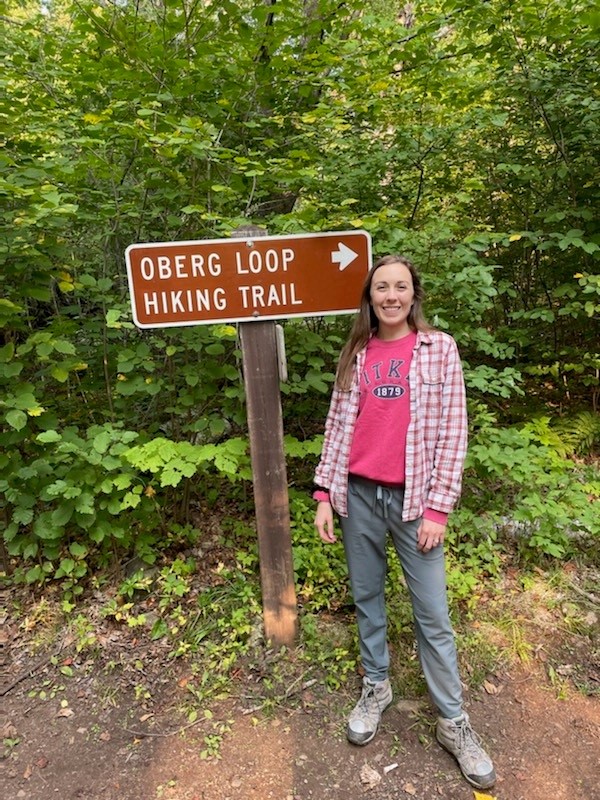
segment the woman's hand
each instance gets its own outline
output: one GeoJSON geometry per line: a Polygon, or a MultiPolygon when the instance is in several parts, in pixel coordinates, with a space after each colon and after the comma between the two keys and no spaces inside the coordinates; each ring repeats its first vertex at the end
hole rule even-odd
{"type": "Polygon", "coordinates": [[[327,543],[332,543],[336,542],[336,537],[334,531],[333,509],[330,503],[322,500],[318,504],[314,523],[321,539],[327,543]]]}
{"type": "Polygon", "coordinates": [[[423,552],[428,552],[435,547],[443,543],[445,535],[446,526],[431,520],[423,519],[418,530],[417,539],[417,548],[423,552]]]}

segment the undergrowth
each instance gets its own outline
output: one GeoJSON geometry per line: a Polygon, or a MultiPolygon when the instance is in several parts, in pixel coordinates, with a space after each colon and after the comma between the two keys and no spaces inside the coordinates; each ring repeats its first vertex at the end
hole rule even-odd
{"type": "MultiPolygon", "coordinates": [[[[291,537],[299,621],[298,645],[292,650],[279,650],[264,641],[257,541],[248,494],[237,472],[247,466],[245,447],[211,451],[230,472],[211,475],[215,491],[205,484],[202,501],[189,524],[170,523],[163,538],[155,531],[145,532],[131,557],[121,560],[117,570],[108,554],[71,539],[66,554],[52,562],[61,545],[53,538],[28,553],[37,565],[26,569],[26,551],[12,577],[14,596],[21,601],[12,608],[29,640],[47,648],[66,626],[75,658],[102,658],[107,631],[157,646],[172,664],[189,663],[187,713],[193,717],[203,705],[246,689],[250,702],[266,710],[294,700],[308,684],[339,692],[360,669],[355,627],[342,543],[323,546],[313,527],[314,505],[308,488],[301,489],[320,449],[319,437],[304,443],[288,437],[286,444],[294,488],[290,490],[291,537]]],[[[599,534],[594,504],[600,494],[597,463],[572,451],[574,438],[544,419],[504,429],[486,407],[472,410],[473,429],[461,503],[450,518],[446,544],[448,596],[463,672],[475,689],[505,663],[530,664],[549,648],[571,642],[591,654],[598,572],[599,534]]],[[[425,691],[414,643],[411,609],[398,559],[390,547],[386,590],[392,670],[397,691],[406,696],[422,696],[425,691]]],[[[92,483],[103,460],[109,458],[118,485],[136,486],[134,472],[118,473],[116,463],[125,444],[122,435],[104,427],[87,444],[70,433],[58,442],[66,467],[89,460],[86,474],[92,483]]],[[[208,451],[189,451],[152,449],[153,486],[158,474],[173,482],[202,461],[208,451]]],[[[150,491],[143,490],[136,511],[149,502],[154,520],[165,519],[165,508],[150,491]]],[[[594,691],[594,683],[573,668],[573,680],[586,691],[594,691]]],[[[56,527],[69,522],[57,509],[45,518],[56,527]]],[[[547,677],[556,679],[564,665],[547,660],[547,677]]],[[[142,466],[145,450],[137,448],[127,463],[142,466]]],[[[146,699],[148,688],[138,682],[135,699],[146,699]]],[[[81,494],[65,502],[59,508],[76,508],[81,494]]],[[[46,476],[45,487],[56,486],[56,476],[46,476]]],[[[74,472],[62,489],[77,483],[74,472]]]]}
{"type": "MultiPolygon", "coordinates": [[[[54,658],[56,677],[49,685],[63,685],[86,663],[107,664],[114,676],[117,669],[135,701],[145,708],[154,701],[152,685],[144,676],[152,671],[151,654],[156,647],[164,668],[185,671],[185,695],[178,706],[190,724],[200,719],[207,727],[206,758],[216,757],[223,733],[203,717],[215,702],[234,697],[247,711],[273,714],[278,707],[303,703],[308,691],[314,702],[329,692],[341,693],[339,702],[350,703],[360,671],[356,628],[343,559],[338,548],[323,547],[311,530],[306,499],[300,496],[292,500],[294,542],[297,546],[296,576],[299,602],[299,633],[295,648],[276,648],[264,640],[255,537],[252,527],[234,519],[203,548],[191,547],[158,565],[144,565],[81,600],[76,610],[66,610],[58,595],[13,608],[25,636],[40,649],[49,650],[62,638],[69,642],[69,659],[54,658]],[[119,657],[111,660],[109,640],[142,643],[146,655],[129,662],[120,647],[119,657]]],[[[454,531],[448,547],[450,603],[463,679],[471,691],[494,691],[498,676],[506,669],[543,667],[549,688],[559,696],[573,690],[593,695],[599,688],[590,676],[600,669],[600,658],[593,645],[599,623],[590,600],[594,568],[571,562],[561,569],[518,565],[518,552],[508,558],[495,537],[483,538],[490,550],[467,546],[454,531]],[[469,570],[460,569],[461,548],[472,559],[469,570]],[[470,580],[476,566],[477,581],[470,580]]],[[[397,696],[426,702],[427,693],[415,645],[411,607],[398,560],[390,548],[386,591],[392,679],[397,696]]],[[[198,534],[190,531],[180,542],[199,542],[198,534]]]]}

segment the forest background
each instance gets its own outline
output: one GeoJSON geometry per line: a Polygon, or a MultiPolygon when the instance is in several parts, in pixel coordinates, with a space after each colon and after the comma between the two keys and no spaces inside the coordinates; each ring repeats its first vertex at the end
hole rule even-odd
{"type": "MultiPolygon", "coordinates": [[[[226,237],[242,223],[260,224],[272,234],[368,229],[377,255],[398,251],[412,258],[424,276],[429,319],[459,341],[468,391],[471,433],[463,499],[451,519],[448,546],[449,591],[454,614],[468,618],[508,569],[519,569],[523,586],[532,570],[559,584],[575,568],[584,595],[593,589],[599,550],[598,500],[600,247],[598,215],[600,132],[597,45],[600,16],[597,3],[488,0],[401,3],[318,0],[102,2],[4,2],[3,118],[7,132],[2,158],[0,410],[0,497],[4,577],[21,592],[19,603],[54,603],[86,647],[96,640],[84,604],[102,591],[101,617],[169,643],[173,655],[211,656],[211,674],[198,683],[196,696],[226,682],[236,660],[251,647],[261,611],[241,361],[234,324],[140,331],[132,324],[123,252],[130,243],[226,237]]],[[[290,380],[281,385],[301,637],[315,661],[336,666],[327,679],[336,682],[356,666],[354,644],[319,634],[327,619],[350,606],[340,548],[323,549],[313,530],[310,493],[337,357],[350,323],[348,316],[284,321],[290,380]]],[[[410,614],[405,601],[394,617],[398,641],[406,635],[410,614]]],[[[390,581],[400,580],[397,566],[390,565],[390,581]]]]}

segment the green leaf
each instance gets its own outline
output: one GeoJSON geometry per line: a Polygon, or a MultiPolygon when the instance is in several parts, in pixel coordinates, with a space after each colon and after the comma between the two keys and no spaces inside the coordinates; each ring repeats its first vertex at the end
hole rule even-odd
{"type": "Polygon", "coordinates": [[[0,376],[10,379],[15,377],[22,373],[22,371],[25,365],[19,362],[14,362],[9,364],[0,364],[0,376]]]}
{"type": "Polygon", "coordinates": [[[36,441],[43,443],[54,443],[62,440],[62,436],[55,430],[48,430],[41,433],[36,437],[36,441]]]}
{"type": "Polygon", "coordinates": [[[157,640],[162,638],[168,634],[168,625],[162,618],[158,618],[155,622],[151,630],[150,637],[152,641],[157,640]]]}
{"type": "Polygon", "coordinates": [[[27,415],[23,411],[16,409],[11,409],[6,415],[6,420],[10,426],[19,431],[25,427],[27,423],[27,415]]]}
{"type": "Polygon", "coordinates": [[[53,344],[49,341],[44,341],[37,344],[36,349],[37,354],[43,359],[50,355],[53,351],[53,344]]]}
{"type": "Polygon", "coordinates": [[[24,560],[35,558],[39,551],[39,547],[37,542],[29,542],[24,548],[22,553],[24,560]]]}
{"type": "Polygon", "coordinates": [[[76,500],[75,508],[78,513],[88,515],[92,515],[95,513],[94,504],[94,500],[93,495],[89,492],[82,492],[80,496],[76,500]]]}
{"type": "Polygon", "coordinates": [[[216,342],[209,345],[205,348],[205,352],[211,355],[222,355],[225,351],[225,347],[220,342],[216,342]]]}
{"type": "Polygon", "coordinates": [[[112,441],[112,437],[111,433],[107,431],[104,431],[94,437],[93,442],[93,447],[96,452],[103,454],[107,451],[112,441]]]}
{"type": "Polygon", "coordinates": [[[63,383],[67,381],[69,376],[69,372],[64,367],[54,366],[51,370],[51,374],[58,382],[63,383]]]}
{"type": "Polygon", "coordinates": [[[25,579],[27,584],[32,584],[38,581],[43,579],[44,575],[41,566],[38,565],[28,570],[25,575],[25,579]]]}
{"type": "Polygon", "coordinates": [[[113,482],[114,486],[118,489],[122,490],[127,488],[131,485],[132,481],[132,476],[127,473],[120,473],[114,477],[113,482]]]}
{"type": "Polygon", "coordinates": [[[105,320],[107,328],[116,329],[121,329],[123,326],[120,320],[122,313],[120,309],[109,309],[106,314],[105,320]]]}
{"type": "Polygon", "coordinates": [[[72,516],[74,511],[74,507],[72,503],[63,502],[56,508],[52,511],[51,520],[52,525],[58,527],[63,527],[68,523],[72,516]]]}
{"type": "Polygon", "coordinates": [[[15,346],[13,342],[7,342],[4,346],[0,347],[0,363],[6,363],[12,360],[15,352],[15,346]]]}
{"type": "Polygon", "coordinates": [[[53,341],[54,349],[61,354],[73,355],[76,353],[76,349],[73,343],[67,340],[61,339],[56,339],[53,341]]]}
{"type": "Polygon", "coordinates": [[[61,526],[55,525],[52,521],[50,512],[44,512],[36,518],[33,524],[33,531],[40,539],[49,540],[59,539],[63,534],[63,530],[61,526]]]}
{"type": "Polygon", "coordinates": [[[12,522],[6,528],[3,533],[3,536],[6,543],[11,543],[15,538],[19,532],[19,524],[12,522]]]}
{"type": "Polygon", "coordinates": [[[135,508],[141,503],[141,498],[139,494],[130,491],[125,494],[123,498],[121,506],[123,510],[130,508],[135,508]]]}
{"type": "Polygon", "coordinates": [[[85,557],[88,552],[88,548],[84,545],[76,542],[72,542],[69,547],[69,550],[72,556],[77,559],[81,559],[85,557]]]}
{"type": "Polygon", "coordinates": [[[71,575],[75,567],[75,561],[69,557],[61,559],[59,567],[55,574],[55,578],[59,578],[65,576],[71,575]]]}
{"type": "Polygon", "coordinates": [[[28,525],[32,522],[34,514],[32,508],[23,508],[17,507],[14,511],[12,517],[13,522],[17,523],[21,525],[28,525]]]}

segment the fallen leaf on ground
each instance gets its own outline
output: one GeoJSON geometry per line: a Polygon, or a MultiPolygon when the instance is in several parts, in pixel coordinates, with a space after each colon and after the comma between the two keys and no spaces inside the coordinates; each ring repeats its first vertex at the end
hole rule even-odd
{"type": "Polygon", "coordinates": [[[490,795],[474,791],[474,796],[475,800],[496,800],[496,798],[490,795]]]}
{"type": "Polygon", "coordinates": [[[484,681],[483,685],[485,690],[488,694],[493,695],[499,694],[502,690],[502,686],[498,686],[489,681],[484,681]]]}
{"type": "Polygon", "coordinates": [[[11,723],[6,723],[0,731],[0,737],[3,739],[15,739],[19,736],[16,727],[11,723]]]}
{"type": "Polygon", "coordinates": [[[381,775],[368,764],[364,764],[360,771],[360,782],[369,789],[375,788],[382,780],[381,775]]]}
{"type": "Polygon", "coordinates": [[[62,717],[67,718],[73,716],[74,712],[71,708],[66,707],[60,709],[57,714],[57,717],[62,717]]]}
{"type": "Polygon", "coordinates": [[[111,738],[111,734],[107,731],[105,731],[99,735],[99,739],[105,742],[109,742],[111,738]]]}
{"type": "Polygon", "coordinates": [[[402,787],[405,792],[412,796],[416,795],[417,790],[415,786],[411,783],[409,783],[411,782],[407,783],[402,787]]]}
{"type": "Polygon", "coordinates": [[[559,666],[555,669],[557,673],[562,676],[568,676],[574,673],[574,664],[564,664],[559,666]]]}

